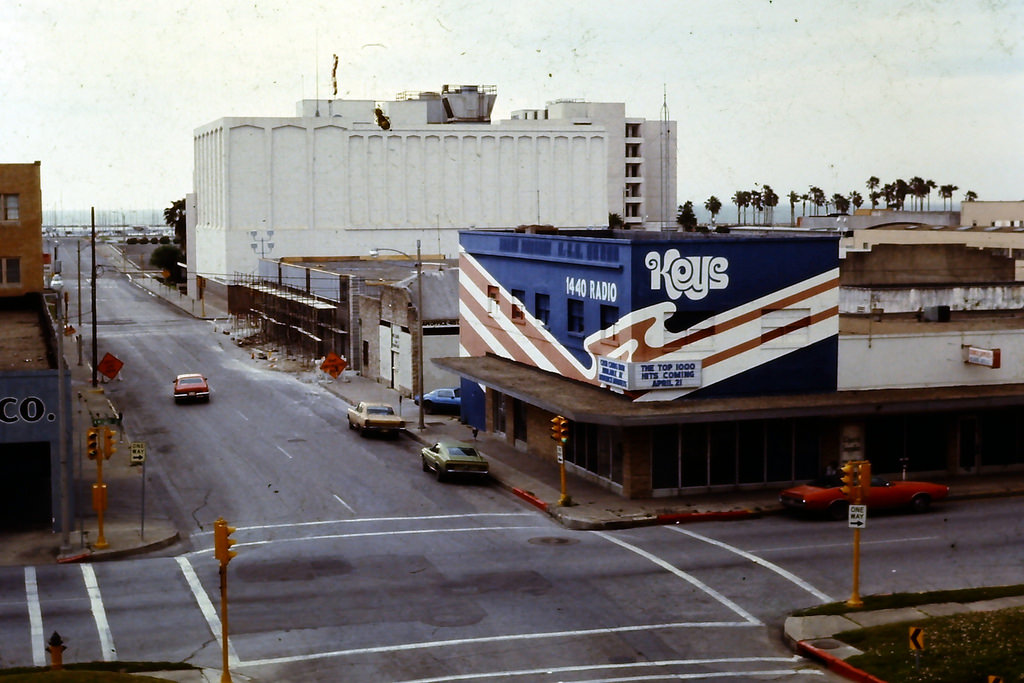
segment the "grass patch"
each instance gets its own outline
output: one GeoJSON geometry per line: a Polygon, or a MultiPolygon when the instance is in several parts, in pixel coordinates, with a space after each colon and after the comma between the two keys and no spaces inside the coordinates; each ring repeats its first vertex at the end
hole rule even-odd
{"type": "Polygon", "coordinates": [[[869,611],[913,607],[921,605],[954,602],[962,603],[973,602],[1024,595],[1024,584],[940,591],[920,593],[900,593],[866,596],[862,598],[864,606],[856,608],[849,607],[843,602],[831,603],[794,612],[792,616],[837,615],[860,611],[869,611]]]}
{"type": "Polygon", "coordinates": [[[1024,608],[1012,608],[992,612],[972,613],[932,618],[919,622],[906,622],[840,633],[834,637],[865,652],[845,660],[850,664],[885,681],[915,683],[987,683],[989,675],[1001,676],[1005,682],[1024,680],[1024,633],[1024,608]],[[909,629],[912,625],[924,628],[924,649],[920,654],[919,669],[909,645],[909,629]]]}

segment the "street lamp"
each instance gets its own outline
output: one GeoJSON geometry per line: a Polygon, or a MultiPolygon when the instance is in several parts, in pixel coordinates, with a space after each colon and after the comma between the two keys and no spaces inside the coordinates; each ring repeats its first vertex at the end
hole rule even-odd
{"type": "MultiPolygon", "coordinates": [[[[422,282],[423,266],[421,258],[421,241],[417,238],[416,243],[417,287],[417,298],[416,311],[417,323],[416,356],[417,369],[414,373],[415,389],[416,394],[419,398],[418,403],[418,429],[422,430],[426,427],[424,423],[423,378],[423,331],[422,282]]],[[[374,248],[370,250],[371,257],[376,257],[380,251],[392,251],[403,255],[407,258],[412,258],[406,252],[392,248],[374,248]]]]}

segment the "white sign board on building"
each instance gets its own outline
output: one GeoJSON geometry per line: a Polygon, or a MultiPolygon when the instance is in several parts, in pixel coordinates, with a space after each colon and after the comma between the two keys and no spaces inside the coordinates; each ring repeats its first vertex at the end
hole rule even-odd
{"type": "Polygon", "coordinates": [[[641,390],[701,387],[701,360],[682,360],[639,362],[627,362],[599,356],[599,381],[610,386],[630,391],[641,390]]]}

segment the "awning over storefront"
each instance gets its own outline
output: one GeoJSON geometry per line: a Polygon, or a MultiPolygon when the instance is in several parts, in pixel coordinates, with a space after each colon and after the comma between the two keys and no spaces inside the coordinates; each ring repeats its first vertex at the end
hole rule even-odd
{"type": "Polygon", "coordinates": [[[529,366],[492,356],[433,358],[435,365],[524,402],[566,417],[573,421],[624,427],[762,419],[835,416],[866,416],[972,410],[1024,405],[1024,384],[981,385],[829,392],[830,393],[707,399],[691,398],[662,402],[635,402],[624,396],[602,388],[575,381],[529,366]]]}

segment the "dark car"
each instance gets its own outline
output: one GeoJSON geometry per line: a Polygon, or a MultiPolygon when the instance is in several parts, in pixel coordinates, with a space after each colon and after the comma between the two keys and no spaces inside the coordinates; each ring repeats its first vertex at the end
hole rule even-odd
{"type": "MultiPolygon", "coordinates": [[[[422,400],[424,411],[428,413],[443,412],[459,413],[461,410],[461,404],[460,389],[456,387],[454,388],[441,388],[425,393],[422,400]]],[[[414,397],[414,401],[418,406],[420,403],[420,398],[418,395],[414,397]]]]}
{"type": "Polygon", "coordinates": [[[195,373],[178,374],[173,383],[173,399],[178,403],[189,401],[197,401],[208,402],[210,398],[210,388],[206,377],[201,374],[195,373]]]}

